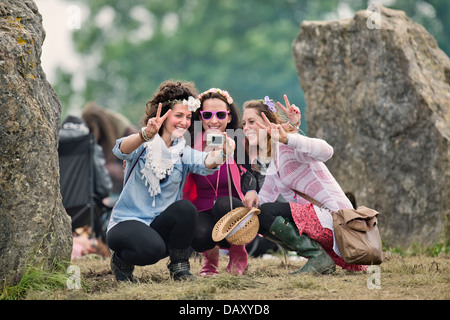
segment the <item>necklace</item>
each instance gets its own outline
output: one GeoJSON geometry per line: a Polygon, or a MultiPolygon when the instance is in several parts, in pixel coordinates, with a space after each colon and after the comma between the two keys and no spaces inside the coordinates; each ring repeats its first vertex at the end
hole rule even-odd
{"type": "Polygon", "coordinates": [[[214,187],[210,180],[205,175],[204,177],[209,184],[213,190],[214,191],[213,206],[217,200],[218,194],[218,186],[220,178],[220,174],[221,166],[220,166],[217,172],[216,187],[214,187]]]}
{"type": "Polygon", "coordinates": [[[257,157],[260,161],[258,162],[265,163],[269,163],[271,161],[272,157],[273,156],[268,156],[268,152],[265,147],[264,149],[260,147],[258,150],[257,157]]]}

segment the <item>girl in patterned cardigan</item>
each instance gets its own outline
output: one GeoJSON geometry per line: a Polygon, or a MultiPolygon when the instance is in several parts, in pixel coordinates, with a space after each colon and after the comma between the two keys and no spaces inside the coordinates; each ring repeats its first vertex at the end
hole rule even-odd
{"type": "MultiPolygon", "coordinates": [[[[259,153],[265,150],[260,149],[267,144],[260,141],[266,139],[267,133],[273,149],[270,154],[271,162],[267,169],[267,173],[263,187],[259,192],[248,192],[242,202],[245,207],[259,206],[261,211],[259,216],[260,226],[259,233],[289,250],[295,251],[301,256],[308,258],[308,262],[294,273],[313,273],[328,274],[334,272],[336,264],[345,269],[356,271],[366,270],[366,266],[346,264],[339,254],[333,232],[333,221],[331,213],[325,209],[316,206],[299,196],[294,190],[304,193],[324,204],[324,206],[333,211],[353,206],[324,163],[333,156],[333,149],[326,141],[315,138],[311,138],[295,133],[286,133],[291,126],[299,126],[301,120],[296,124],[288,122],[283,125],[271,122],[266,115],[269,109],[275,113],[272,106],[257,100],[245,102],[243,109],[243,129],[250,146],[258,143],[259,153]],[[286,199],[286,203],[274,202],[280,194],[286,199]]],[[[278,107],[286,113],[299,112],[297,107],[290,105],[285,95],[286,108],[278,102],[278,107]]]]}

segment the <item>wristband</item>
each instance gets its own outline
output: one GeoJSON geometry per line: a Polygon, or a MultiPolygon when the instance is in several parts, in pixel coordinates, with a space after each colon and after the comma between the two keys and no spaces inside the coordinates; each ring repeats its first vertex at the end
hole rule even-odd
{"type": "Polygon", "coordinates": [[[150,138],[149,139],[146,133],[146,127],[142,127],[139,133],[140,137],[143,142],[147,142],[151,139],[150,138]]]}
{"type": "Polygon", "coordinates": [[[298,130],[300,127],[301,121],[297,121],[299,122],[297,124],[293,124],[291,123],[293,122],[289,121],[290,126],[296,128],[298,130]]]}
{"type": "Polygon", "coordinates": [[[142,142],[146,142],[146,141],[143,136],[141,131],[139,131],[138,134],[141,141],[142,142]]]}

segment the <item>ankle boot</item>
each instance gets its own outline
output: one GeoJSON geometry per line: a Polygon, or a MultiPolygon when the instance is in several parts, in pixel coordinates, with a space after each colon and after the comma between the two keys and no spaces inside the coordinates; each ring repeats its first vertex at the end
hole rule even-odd
{"type": "Polygon", "coordinates": [[[116,280],[116,281],[120,282],[127,281],[134,283],[138,281],[133,277],[134,265],[126,264],[123,260],[119,258],[116,252],[115,251],[112,255],[111,259],[110,266],[115,276],[116,280]]]}
{"type": "Polygon", "coordinates": [[[231,244],[229,250],[229,263],[226,269],[227,272],[231,274],[242,275],[246,269],[248,264],[248,254],[246,250],[245,245],[235,245],[231,244]]]}
{"type": "Polygon", "coordinates": [[[275,220],[270,228],[269,232],[274,236],[281,240],[286,246],[296,252],[301,256],[308,258],[308,262],[300,269],[294,272],[294,274],[306,273],[321,274],[330,274],[335,271],[336,265],[332,259],[324,250],[320,244],[305,235],[299,235],[296,226],[288,220],[280,216],[275,219],[275,220]]]}
{"type": "Polygon", "coordinates": [[[185,280],[190,279],[194,277],[190,272],[189,253],[189,248],[185,249],[179,249],[169,248],[170,262],[168,268],[170,272],[170,276],[176,281],[181,280],[185,280]]]}
{"type": "Polygon", "coordinates": [[[211,276],[216,275],[220,272],[218,272],[219,257],[219,248],[220,247],[216,246],[215,247],[209,250],[200,253],[204,256],[203,266],[200,272],[200,276],[211,276]]]}

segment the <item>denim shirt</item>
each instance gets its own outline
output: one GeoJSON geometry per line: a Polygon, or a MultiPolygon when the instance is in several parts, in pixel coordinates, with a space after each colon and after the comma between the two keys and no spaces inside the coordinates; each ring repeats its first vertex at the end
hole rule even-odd
{"type": "MultiPolygon", "coordinates": [[[[208,153],[198,151],[193,149],[189,146],[185,147],[181,156],[174,165],[172,173],[160,181],[161,192],[154,198],[149,193],[141,172],[145,164],[145,155],[147,151],[144,144],[134,151],[126,155],[120,151],[120,144],[126,137],[117,140],[113,152],[119,159],[126,160],[126,165],[124,177],[124,186],[118,200],[113,209],[109,225],[108,230],[112,228],[117,223],[128,220],[136,220],[144,223],[150,225],[154,219],[170,205],[176,201],[181,199],[183,187],[188,173],[192,172],[197,174],[206,176],[214,173],[220,166],[213,169],[208,169],[205,164],[205,159],[208,153]],[[136,162],[135,168],[131,171],[131,169],[136,162]],[[155,206],[152,205],[155,199],[155,206]]],[[[175,140],[174,145],[179,141],[175,140]]]]}

